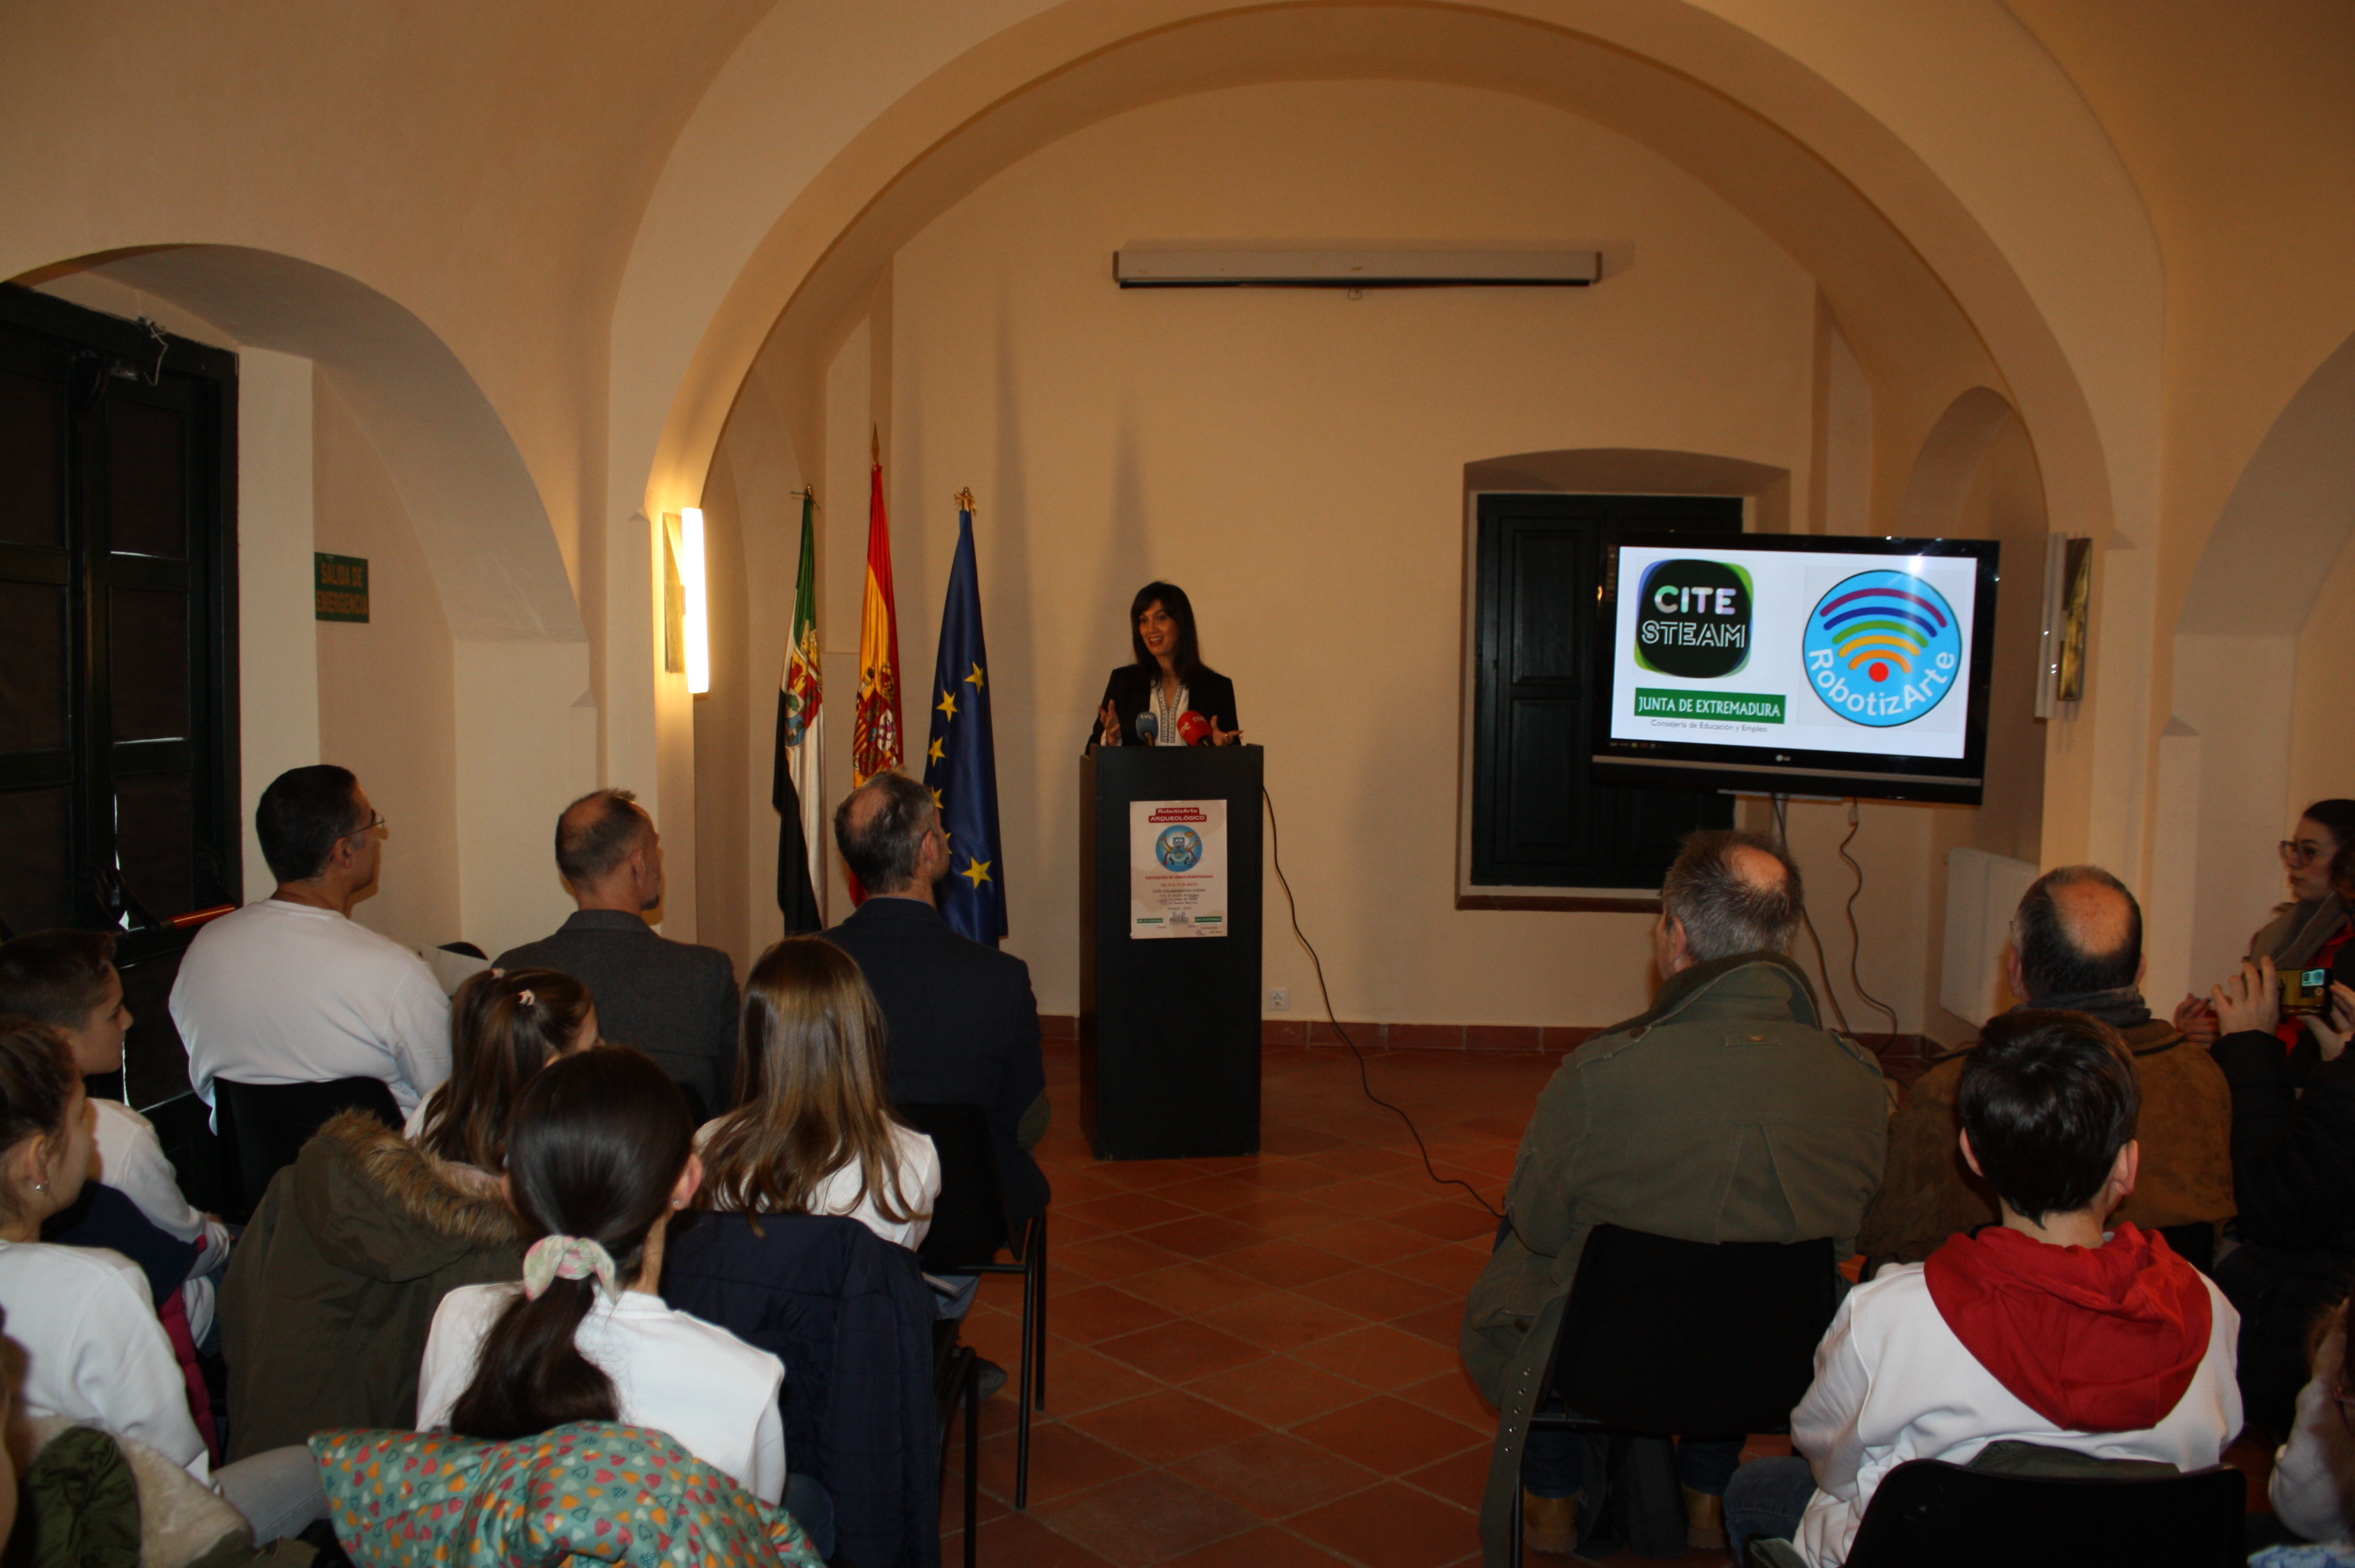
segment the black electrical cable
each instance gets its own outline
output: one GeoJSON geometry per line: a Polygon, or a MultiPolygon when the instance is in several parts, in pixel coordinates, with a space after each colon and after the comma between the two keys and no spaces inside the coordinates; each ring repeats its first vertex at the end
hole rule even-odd
{"type": "Polygon", "coordinates": [[[1375,1094],[1371,1088],[1365,1057],[1337,1020],[1318,955],[1299,926],[1295,899],[1281,865],[1279,834],[1272,795],[1263,787],[1268,817],[1271,862],[1286,898],[1291,925],[1296,939],[1311,958],[1327,1018],[1337,1038],[1351,1051],[1359,1071],[1362,1091],[1370,1102],[1397,1115],[1412,1136],[1429,1177],[1434,1183],[1460,1186],[1490,1215],[1501,1221],[1505,1217],[1473,1185],[1459,1179],[1439,1177],[1426,1146],[1408,1112],[1375,1094]]]}
{"type": "Polygon", "coordinates": [[[1850,823],[1848,834],[1841,841],[1838,852],[1854,874],[1854,886],[1846,904],[1846,918],[1851,936],[1850,974],[1853,988],[1859,996],[1888,1018],[1892,1036],[1899,1031],[1898,1016],[1892,1008],[1880,1000],[1862,986],[1859,970],[1860,934],[1854,906],[1862,891],[1864,876],[1860,863],[1849,856],[1849,848],[1860,827],[1860,818],[1857,801],[1852,797],[1849,804],[1850,823]]]}
{"type": "MultiPolygon", "coordinates": [[[[1854,1031],[1845,1015],[1844,1008],[1829,979],[1825,948],[1803,901],[1801,907],[1803,925],[1816,952],[1819,979],[1822,983],[1824,995],[1839,1024],[1842,1032],[1852,1036],[1854,1031]]],[[[1776,841],[1786,855],[1790,853],[1787,833],[1787,795],[1774,793],[1770,798],[1776,831],[1776,841]]]]}

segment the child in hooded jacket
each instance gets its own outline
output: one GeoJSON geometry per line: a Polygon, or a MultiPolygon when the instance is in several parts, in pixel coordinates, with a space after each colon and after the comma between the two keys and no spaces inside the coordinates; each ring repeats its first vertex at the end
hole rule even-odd
{"type": "Polygon", "coordinates": [[[1791,1538],[1808,1563],[1832,1568],[1844,1559],[1882,1476],[1911,1459],[1966,1463],[1995,1442],[2020,1441],[2108,1459],[2162,1461],[2185,1471],[2215,1464],[2243,1422],[2233,1365],[2237,1317],[2222,1294],[2156,1234],[2126,1223],[2105,1235],[2103,1221],[2135,1187],[2138,1093],[2133,1065],[2115,1030],[2083,1013],[2019,1009],[1991,1020],[1957,1087],[1961,1155],[1998,1193],[2003,1223],[1952,1237],[1924,1263],[1885,1271],[1848,1296],[1817,1352],[1815,1381],[1792,1417],[1793,1445],[1805,1458],[1759,1460],[1738,1470],[1724,1502],[1736,1562],[1757,1535],[1791,1538]]]}

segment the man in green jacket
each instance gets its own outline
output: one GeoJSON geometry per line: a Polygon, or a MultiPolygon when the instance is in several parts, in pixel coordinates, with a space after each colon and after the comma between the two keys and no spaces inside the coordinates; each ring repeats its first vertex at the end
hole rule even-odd
{"type": "MultiPolygon", "coordinates": [[[[1889,1103],[1875,1057],[1821,1026],[1809,983],[1785,954],[1801,921],[1803,890],[1797,868],[1776,844],[1756,834],[1716,830],[1689,837],[1665,879],[1653,946],[1663,983],[1650,1009],[1598,1035],[1569,1057],[1540,1096],[1508,1190],[1508,1225],[1467,1305],[1461,1346],[1474,1380],[1504,1413],[1481,1520],[1490,1568],[1502,1565],[1512,1488],[1523,1485],[1523,1439],[1588,1232],[1600,1223],[1700,1243],[1832,1241],[1842,1259],[1883,1173],[1889,1103]]],[[[1574,1549],[1579,1450],[1549,1434],[1529,1454],[1528,1543],[1540,1552],[1574,1549]]],[[[1725,1442],[1684,1444],[1678,1464],[1695,1542],[1721,1545],[1721,1492],[1739,1459],[1741,1435],[1725,1442]]]]}

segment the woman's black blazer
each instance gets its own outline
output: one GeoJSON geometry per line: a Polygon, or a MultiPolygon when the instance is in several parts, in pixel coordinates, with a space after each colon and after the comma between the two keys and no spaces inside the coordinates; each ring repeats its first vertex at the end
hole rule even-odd
{"type": "MultiPolygon", "coordinates": [[[[1135,726],[1138,715],[1151,711],[1152,672],[1135,662],[1115,667],[1110,674],[1103,695],[1094,708],[1099,717],[1105,700],[1113,703],[1117,712],[1123,745],[1140,744],[1135,726]]],[[[1205,667],[1198,670],[1188,685],[1188,707],[1215,720],[1220,729],[1231,731],[1240,731],[1233,684],[1230,678],[1205,667]]],[[[1092,720],[1087,741],[1092,745],[1101,738],[1101,717],[1092,720]]]]}

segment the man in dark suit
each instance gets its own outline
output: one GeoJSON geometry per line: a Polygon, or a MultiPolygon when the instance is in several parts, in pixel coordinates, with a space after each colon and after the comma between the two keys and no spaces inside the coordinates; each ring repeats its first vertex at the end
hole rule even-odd
{"type": "Polygon", "coordinates": [[[687,1095],[698,1124],[732,1105],[738,1028],[738,993],[730,958],[718,949],[666,940],[652,930],[641,912],[659,907],[665,886],[658,832],[630,790],[599,790],[576,801],[560,816],[556,835],[557,863],[580,908],[552,936],[509,950],[494,961],[497,968],[548,967],[570,975],[590,987],[603,1039],[640,1049],[659,1062],[687,1095]]]}
{"type": "MultiPolygon", "coordinates": [[[[870,895],[847,919],[825,933],[857,960],[886,1016],[889,1088],[896,1103],[975,1104],[987,1114],[1011,1222],[1018,1227],[1047,1206],[1049,1182],[1027,1149],[1023,1122],[1037,1102],[1043,1110],[1044,1077],[1039,1019],[1026,963],[968,939],[952,930],[934,907],[933,885],[950,868],[947,840],[928,792],[902,774],[884,773],[844,799],[835,814],[835,838],[847,865],[870,895]]],[[[1035,1143],[1045,1121],[1039,1115],[1027,1143],[1035,1143]]]]}

